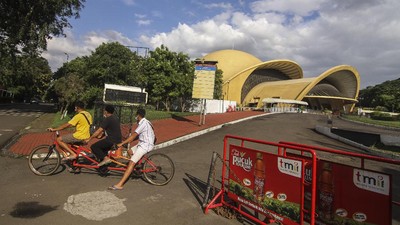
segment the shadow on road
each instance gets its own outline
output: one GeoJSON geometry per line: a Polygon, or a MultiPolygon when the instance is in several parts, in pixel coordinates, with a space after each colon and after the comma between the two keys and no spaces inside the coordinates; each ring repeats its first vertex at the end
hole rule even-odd
{"type": "Polygon", "coordinates": [[[179,121],[183,121],[188,122],[196,123],[195,121],[188,119],[184,117],[178,116],[175,114],[171,114],[172,119],[179,121]]]}
{"type": "Polygon", "coordinates": [[[201,207],[203,202],[204,197],[207,187],[207,183],[189,174],[185,173],[185,174],[188,178],[189,179],[183,178],[183,180],[198,202],[201,207]]]}
{"type": "Polygon", "coordinates": [[[47,213],[55,210],[59,207],[58,206],[54,206],[42,205],[37,202],[33,201],[35,202],[21,202],[17,203],[14,207],[14,210],[10,212],[11,217],[22,218],[34,218],[42,216],[47,213]]]}

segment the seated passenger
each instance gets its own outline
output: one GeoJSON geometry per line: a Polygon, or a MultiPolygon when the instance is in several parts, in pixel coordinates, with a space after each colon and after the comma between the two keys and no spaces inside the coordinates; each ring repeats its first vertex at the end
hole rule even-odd
{"type": "Polygon", "coordinates": [[[142,157],[145,154],[152,150],[153,150],[155,142],[155,135],[154,130],[151,123],[145,117],[146,113],[144,109],[138,108],[135,118],[138,124],[138,126],[133,134],[124,141],[118,144],[118,148],[125,144],[129,143],[138,138],[138,144],[130,149],[128,152],[131,157],[127,168],[120,181],[115,185],[108,188],[111,190],[122,190],[125,183],[129,177],[132,172],[135,165],[142,157]]]}
{"type": "Polygon", "coordinates": [[[103,114],[105,118],[102,122],[100,126],[86,141],[87,144],[92,138],[97,137],[103,133],[107,136],[103,139],[98,141],[91,146],[91,149],[93,153],[100,162],[97,166],[102,166],[111,163],[111,159],[107,156],[109,151],[113,145],[121,142],[122,138],[121,130],[120,126],[120,122],[117,116],[114,115],[115,108],[110,105],[106,105],[103,114]]]}

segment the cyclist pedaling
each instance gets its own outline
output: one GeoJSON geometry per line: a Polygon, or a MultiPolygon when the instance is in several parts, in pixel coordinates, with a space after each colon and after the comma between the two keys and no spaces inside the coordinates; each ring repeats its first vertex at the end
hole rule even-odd
{"type": "Polygon", "coordinates": [[[130,149],[128,153],[131,157],[128,166],[121,179],[118,183],[108,188],[110,190],[123,190],[123,186],[131,174],[133,170],[136,163],[147,153],[154,149],[155,140],[155,135],[153,127],[149,120],[145,118],[146,111],[140,107],[137,111],[135,118],[138,124],[138,125],[133,134],[124,141],[118,144],[118,147],[120,147],[137,139],[138,139],[138,144],[130,149]]]}
{"type": "MultiPolygon", "coordinates": [[[[75,111],[76,113],[74,117],[66,123],[61,125],[56,128],[47,128],[47,130],[52,132],[62,130],[71,127],[75,127],[75,132],[62,135],[57,138],[57,142],[58,142],[60,147],[69,152],[71,154],[68,156],[63,158],[63,161],[76,159],[77,157],[76,153],[69,148],[68,144],[77,143],[81,143],[90,136],[90,126],[92,123],[92,118],[91,114],[84,109],[84,103],[80,101],[77,101],[74,106],[75,106],[75,111]]],[[[63,152],[59,149],[56,149],[60,152],[63,152]]]]}

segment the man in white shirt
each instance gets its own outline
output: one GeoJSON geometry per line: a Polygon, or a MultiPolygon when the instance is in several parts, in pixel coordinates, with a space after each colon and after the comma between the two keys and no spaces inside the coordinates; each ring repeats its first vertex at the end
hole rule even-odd
{"type": "Polygon", "coordinates": [[[131,174],[135,165],[142,157],[145,154],[152,150],[153,150],[155,142],[155,137],[154,130],[150,122],[145,117],[146,111],[140,107],[137,111],[135,118],[138,124],[138,126],[135,130],[133,134],[124,141],[118,144],[118,148],[125,144],[129,143],[138,138],[138,144],[130,149],[128,153],[131,157],[127,168],[123,176],[119,182],[115,185],[108,188],[111,190],[122,190],[125,183],[131,174]]]}

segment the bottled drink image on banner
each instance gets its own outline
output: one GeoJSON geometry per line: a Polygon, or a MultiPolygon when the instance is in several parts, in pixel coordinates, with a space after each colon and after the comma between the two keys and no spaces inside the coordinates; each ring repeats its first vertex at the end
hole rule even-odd
{"type": "Polygon", "coordinates": [[[264,166],[263,157],[262,153],[257,153],[256,160],[254,168],[254,188],[253,192],[255,200],[257,201],[261,201],[263,199],[264,193],[265,172],[264,170],[265,170],[264,166]]]}
{"type": "Polygon", "coordinates": [[[330,163],[324,161],[321,173],[319,176],[317,188],[318,190],[318,212],[320,220],[328,222],[333,220],[334,214],[333,203],[334,205],[334,179],[332,173],[332,168],[330,163]]]}

